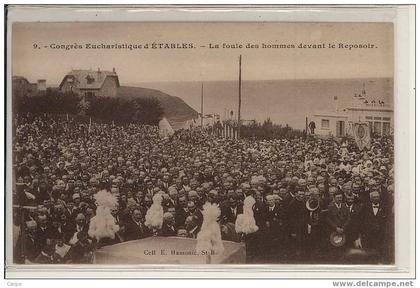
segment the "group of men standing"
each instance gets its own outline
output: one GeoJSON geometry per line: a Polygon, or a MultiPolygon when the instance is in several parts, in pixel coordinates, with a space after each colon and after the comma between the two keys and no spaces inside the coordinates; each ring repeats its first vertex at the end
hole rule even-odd
{"type": "Polygon", "coordinates": [[[393,263],[394,240],[393,187],[393,140],[385,137],[375,139],[370,150],[360,151],[352,141],[345,147],[331,139],[301,138],[269,140],[221,139],[200,130],[181,130],[168,139],[161,139],[156,127],[141,125],[118,126],[92,123],[88,133],[74,120],[69,122],[52,116],[18,118],[14,148],[16,187],[14,191],[16,241],[15,246],[15,262],[58,263],[89,263],[95,250],[103,246],[157,235],[196,238],[203,222],[202,207],[207,202],[218,204],[221,212],[219,222],[223,240],[245,242],[248,263],[286,263],[297,262],[328,263],[358,262],[393,263]],[[89,237],[89,224],[96,211],[94,194],[103,189],[110,191],[118,200],[118,206],[112,213],[120,228],[114,239],[95,240],[89,237]],[[237,216],[243,213],[243,201],[248,195],[256,199],[253,212],[258,231],[247,235],[235,232],[237,216]],[[158,192],[162,194],[163,224],[159,229],[152,229],[145,224],[145,216],[158,192]]]}

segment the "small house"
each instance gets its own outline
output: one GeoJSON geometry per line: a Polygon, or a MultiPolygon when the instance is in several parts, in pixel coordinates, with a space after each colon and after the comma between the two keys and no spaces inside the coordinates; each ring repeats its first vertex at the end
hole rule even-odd
{"type": "Polygon", "coordinates": [[[66,75],[61,82],[59,88],[61,92],[73,92],[81,96],[113,97],[117,97],[118,88],[120,87],[119,79],[114,67],[113,72],[109,71],[101,71],[99,68],[97,71],[91,70],[73,70],[66,75]]]}

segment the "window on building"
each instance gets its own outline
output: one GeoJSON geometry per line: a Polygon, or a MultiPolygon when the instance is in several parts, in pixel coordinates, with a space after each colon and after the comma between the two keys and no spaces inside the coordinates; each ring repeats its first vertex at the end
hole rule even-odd
{"type": "Polygon", "coordinates": [[[370,116],[366,116],[367,121],[368,120],[372,120],[372,117],[370,116]]]}
{"type": "Polygon", "coordinates": [[[325,129],[329,128],[329,120],[327,119],[322,119],[321,122],[321,128],[324,128],[325,129]]]}
{"type": "Polygon", "coordinates": [[[343,121],[337,121],[336,124],[337,128],[337,132],[336,130],[337,137],[343,137],[345,134],[345,122],[343,121]]]}
{"type": "Polygon", "coordinates": [[[381,122],[374,122],[374,133],[378,135],[382,134],[381,133],[381,122]]]}
{"type": "Polygon", "coordinates": [[[388,122],[383,122],[383,135],[390,135],[390,123],[388,122]]]}
{"type": "Polygon", "coordinates": [[[374,117],[374,120],[382,120],[382,118],[380,117],[374,117]]]}
{"type": "Polygon", "coordinates": [[[87,97],[94,97],[95,95],[95,93],[91,91],[88,91],[83,94],[87,97]]]}
{"type": "Polygon", "coordinates": [[[87,84],[92,84],[95,80],[91,75],[88,75],[86,76],[87,84]]]}
{"type": "Polygon", "coordinates": [[[368,124],[371,135],[373,132],[373,122],[372,121],[368,121],[368,124]]]}
{"type": "Polygon", "coordinates": [[[385,121],[389,121],[392,119],[389,117],[383,117],[382,119],[385,121]]]}

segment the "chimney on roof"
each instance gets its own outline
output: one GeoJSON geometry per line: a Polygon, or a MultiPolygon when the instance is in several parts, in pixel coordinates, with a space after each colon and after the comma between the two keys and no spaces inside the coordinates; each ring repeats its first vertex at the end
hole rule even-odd
{"type": "Polygon", "coordinates": [[[116,73],[115,67],[113,67],[113,73],[116,73]]]}

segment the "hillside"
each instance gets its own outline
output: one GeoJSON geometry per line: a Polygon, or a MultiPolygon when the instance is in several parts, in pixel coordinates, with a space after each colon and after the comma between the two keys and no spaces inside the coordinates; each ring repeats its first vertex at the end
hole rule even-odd
{"type": "Polygon", "coordinates": [[[164,111],[165,115],[173,127],[176,129],[186,121],[198,117],[198,113],[181,99],[177,97],[169,95],[158,90],[138,87],[120,86],[118,93],[118,97],[129,97],[127,98],[136,97],[153,97],[157,99],[161,104],[164,111]]]}

